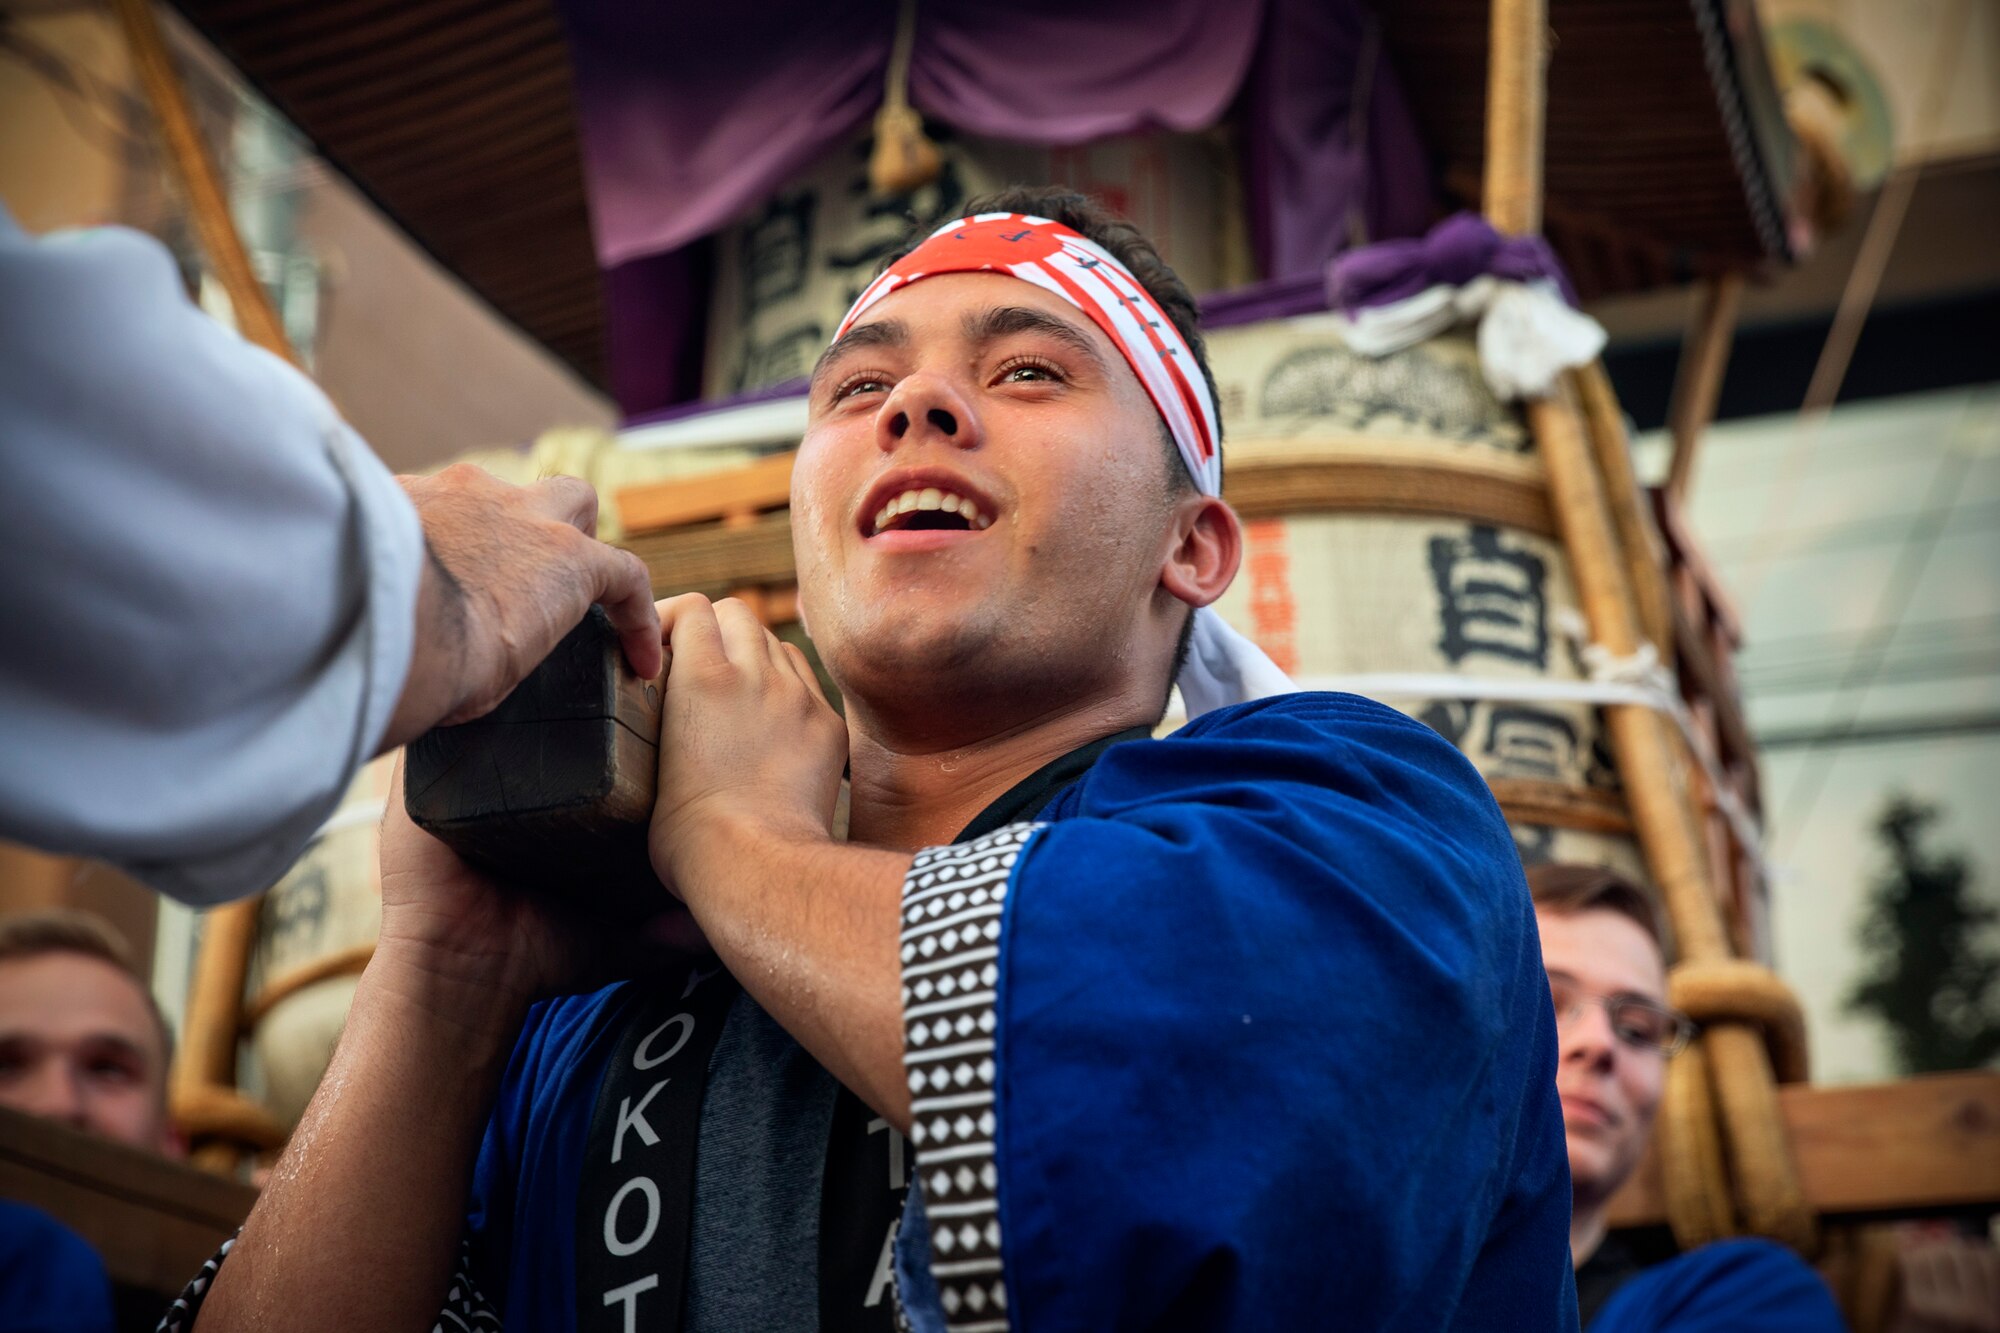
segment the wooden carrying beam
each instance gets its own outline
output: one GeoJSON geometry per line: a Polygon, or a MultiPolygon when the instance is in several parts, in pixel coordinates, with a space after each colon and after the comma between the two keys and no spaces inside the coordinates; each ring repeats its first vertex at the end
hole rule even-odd
{"type": "Polygon", "coordinates": [[[113,1282],[160,1293],[162,1304],[181,1291],[220,1244],[240,1227],[258,1196],[252,1188],[165,1158],[0,1107],[0,1196],[38,1206],[80,1234],[102,1256],[113,1282]]]}
{"type": "Polygon", "coordinates": [[[472,722],[434,729],[410,744],[405,757],[405,806],[414,822],[493,875],[537,891],[561,896],[580,913],[618,921],[642,921],[668,901],[653,872],[646,845],[656,786],[663,682],[642,680],[631,673],[605,611],[594,608],[495,710],[472,722]]]}
{"type": "MultiPolygon", "coordinates": [[[[1807,1201],[1823,1217],[1909,1215],[1973,1207],[2000,1210],[2000,1072],[1972,1071],[1918,1077],[1895,1083],[1846,1087],[1786,1086],[1777,1094],[1807,1201]]],[[[1611,1201],[1609,1223],[1614,1228],[1659,1225],[1668,1221],[1658,1151],[1654,1151],[1611,1201]]]]}

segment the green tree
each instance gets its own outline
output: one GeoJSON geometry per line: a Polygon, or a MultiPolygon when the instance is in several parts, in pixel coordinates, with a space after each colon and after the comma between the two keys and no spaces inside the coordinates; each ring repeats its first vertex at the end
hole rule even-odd
{"type": "Polygon", "coordinates": [[[1971,899],[1972,871],[1964,855],[1924,847],[1926,829],[1938,818],[1938,808],[1898,795],[1889,801],[1875,828],[1888,854],[1889,868],[1873,882],[1857,938],[1869,964],[1844,1001],[1847,1011],[1872,1014],[1888,1027],[1897,1062],[1906,1074],[1981,1067],[2000,1054],[2000,951],[1984,935],[2000,912],[1971,899]]]}

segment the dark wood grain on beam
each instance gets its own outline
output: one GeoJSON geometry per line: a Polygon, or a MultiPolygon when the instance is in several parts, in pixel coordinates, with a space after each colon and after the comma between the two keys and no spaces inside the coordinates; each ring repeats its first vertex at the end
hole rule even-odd
{"type": "MultiPolygon", "coordinates": [[[[2000,1209],[2000,1071],[1972,1071],[1921,1076],[1894,1083],[1844,1087],[1788,1086],[1779,1089],[1779,1099],[1807,1202],[1824,1217],[1918,1215],[1972,1207],[2000,1209]]],[[[1650,1155],[1611,1203],[1610,1224],[1614,1227],[1656,1225],[1665,1221],[1657,1161],[1650,1155]]]]}
{"type": "Polygon", "coordinates": [[[174,1296],[221,1243],[242,1224],[257,1196],[252,1188],[159,1156],[0,1107],[0,1196],[38,1206],[82,1235],[104,1259],[113,1282],[174,1296]]]}

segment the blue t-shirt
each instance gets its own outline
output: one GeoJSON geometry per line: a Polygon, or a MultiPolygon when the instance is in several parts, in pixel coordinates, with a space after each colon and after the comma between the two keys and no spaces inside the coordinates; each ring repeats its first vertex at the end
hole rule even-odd
{"type": "Polygon", "coordinates": [[[113,1326],[111,1288],[102,1260],[83,1238],[38,1209],[19,1203],[0,1200],[0,1333],[111,1333],[113,1326]]]}
{"type": "MultiPolygon", "coordinates": [[[[1533,913],[1510,833],[1477,771],[1440,736],[1398,712],[1353,696],[1306,693],[1215,711],[1165,739],[1115,744],[1048,806],[1009,879],[997,992],[997,1161],[1009,1308],[1015,1326],[1038,1329],[1360,1327],[1377,1330],[1575,1329],[1568,1244],[1569,1182],[1555,1079],[1555,1035],[1533,913]]],[[[575,1208],[582,1142],[617,1031],[621,987],[539,1007],[517,1046],[477,1168],[471,1224],[488,1294],[505,1296],[509,1328],[572,1328],[575,1208]]],[[[798,1192],[784,1229],[788,1243],[721,1258],[742,1285],[793,1289],[812,1261],[816,1192],[833,1082],[793,1045],[763,1097],[770,1114],[726,1129],[710,1104],[724,1086],[761,1087],[762,1072],[726,1054],[737,1025],[771,1021],[740,999],[713,1058],[698,1140],[687,1323],[692,1333],[754,1324],[751,1307],[703,1308],[704,1210],[798,1192]],[[745,1131],[774,1137],[770,1154],[729,1156],[727,1180],[710,1145],[745,1131]]],[[[905,1277],[929,1261],[920,1208],[897,1245],[905,1277]]],[[[923,1306],[921,1274],[905,1288],[923,1306]]]]}
{"type": "Polygon", "coordinates": [[[1704,1246],[1643,1270],[1617,1288],[1588,1327],[1590,1333],[1845,1333],[1847,1326],[1825,1284],[1812,1269],[1788,1250],[1768,1240],[1729,1240],[1704,1246]]]}

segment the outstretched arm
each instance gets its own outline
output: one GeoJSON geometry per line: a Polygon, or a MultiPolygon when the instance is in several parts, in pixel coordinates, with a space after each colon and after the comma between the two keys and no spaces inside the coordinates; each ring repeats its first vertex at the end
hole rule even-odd
{"type": "Polygon", "coordinates": [[[520,1014],[441,971],[415,951],[384,941],[360,981],[333,1062],[211,1289],[196,1326],[204,1333],[229,1329],[423,1330],[435,1324],[461,1237],[472,1165],[520,1014]]]}
{"type": "Polygon", "coordinates": [[[367,758],[445,720],[463,721],[496,704],[597,602],[606,606],[637,672],[650,678],[659,668],[658,626],[643,563],[592,538],[597,500],[587,484],[567,477],[516,488],[467,466],[399,482],[305,375],[218,325],[189,302],[170,254],[151,237],[116,227],[32,239],[0,208],[0,506],[0,621],[0,724],[11,762],[0,766],[0,834],[47,849],[108,859],[182,902],[211,904],[267,888],[299,854],[367,758]]]}
{"type": "Polygon", "coordinates": [[[692,948],[697,942],[679,908],[621,942],[563,917],[545,903],[481,877],[406,818],[398,770],[382,832],[383,925],[376,953],[362,976],[334,1060],[200,1310],[198,1329],[427,1330],[437,1322],[462,1234],[471,1173],[490,1109],[527,1008],[541,994],[589,987],[661,956],[665,946],[692,948]]]}

